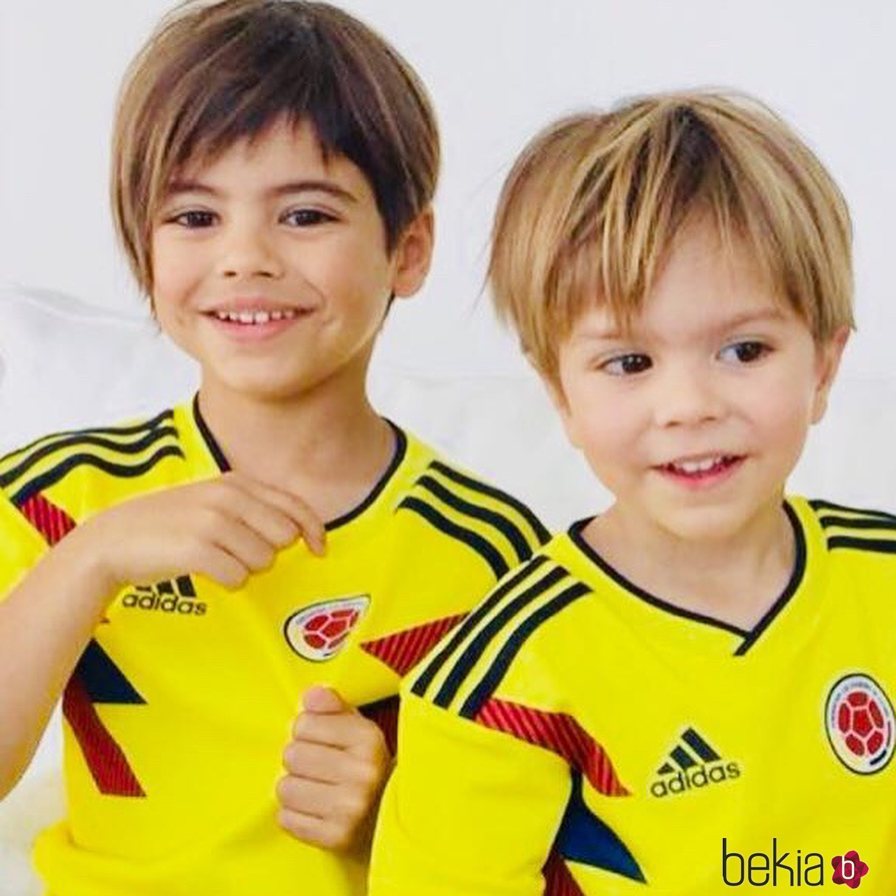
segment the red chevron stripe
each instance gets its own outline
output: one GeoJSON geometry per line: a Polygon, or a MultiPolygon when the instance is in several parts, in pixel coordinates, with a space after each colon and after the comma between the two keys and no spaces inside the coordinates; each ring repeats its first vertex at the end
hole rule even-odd
{"type": "Polygon", "coordinates": [[[18,507],[32,525],[38,530],[50,546],[54,545],[59,541],[75,527],[75,521],[63,510],[51,502],[40,493],[36,493],[18,507]]]}
{"type": "Polygon", "coordinates": [[[465,613],[433,621],[374,640],[362,643],[361,648],[387,665],[403,678],[435,645],[446,634],[465,618],[465,613]]]}
{"type": "Polygon", "coordinates": [[[131,797],[141,797],[145,795],[123,752],[104,725],[78,676],[73,674],[63,694],[63,714],[71,726],[75,737],[82,751],[89,769],[101,793],[108,795],[131,797]]]}
{"type": "Polygon", "coordinates": [[[555,850],[550,856],[542,871],[545,881],[544,896],[584,896],[584,892],[575,880],[563,859],[555,850]]]}
{"type": "Polygon", "coordinates": [[[631,794],[621,783],[606,752],[572,717],[564,713],[554,713],[536,709],[512,702],[491,698],[484,703],[475,720],[487,727],[508,733],[522,740],[551,750],[566,759],[569,764],[584,774],[595,789],[606,796],[627,796],[631,794]]]}

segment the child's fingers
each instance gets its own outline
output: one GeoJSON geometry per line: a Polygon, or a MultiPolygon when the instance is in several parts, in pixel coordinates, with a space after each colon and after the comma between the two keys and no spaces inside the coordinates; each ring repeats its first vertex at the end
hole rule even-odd
{"type": "Polygon", "coordinates": [[[194,549],[194,560],[188,563],[184,567],[195,571],[231,590],[235,589],[242,585],[248,576],[249,571],[246,566],[225,550],[215,545],[203,543],[194,549]]]}
{"type": "Polygon", "coordinates": [[[355,714],[356,710],[345,702],[335,689],[322,685],[314,685],[304,692],[302,699],[303,710],[307,712],[313,712],[327,714],[346,712],[355,714]]]}
{"type": "Polygon", "coordinates": [[[376,724],[355,712],[345,712],[333,714],[301,713],[293,725],[293,740],[333,747],[349,751],[359,759],[380,763],[388,754],[382,733],[376,724]]]}
{"type": "Polygon", "coordinates": [[[249,526],[238,520],[222,518],[213,537],[213,543],[227,552],[251,571],[257,571],[269,567],[273,561],[276,549],[249,526]]]}
{"type": "Polygon", "coordinates": [[[275,510],[287,518],[298,528],[309,547],[315,553],[321,555],[325,552],[326,532],[324,524],[309,506],[297,496],[291,493],[247,477],[233,475],[232,482],[266,506],[270,510],[275,510]]]}
{"type": "Polygon", "coordinates": [[[303,842],[329,850],[341,849],[350,845],[350,839],[346,837],[345,828],[330,821],[287,809],[281,809],[278,813],[278,823],[285,830],[303,842]]]}
{"type": "Polygon", "coordinates": [[[331,784],[348,784],[372,790],[378,785],[380,777],[374,766],[361,760],[345,750],[309,742],[292,741],[285,749],[283,755],[283,767],[291,775],[308,780],[331,784]]]}

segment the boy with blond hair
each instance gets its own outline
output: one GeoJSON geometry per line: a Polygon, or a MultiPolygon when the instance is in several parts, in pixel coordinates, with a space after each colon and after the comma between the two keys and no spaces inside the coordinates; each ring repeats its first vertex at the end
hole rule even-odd
{"type": "Polygon", "coordinates": [[[516,162],[503,191],[494,228],[490,275],[496,305],[548,386],[569,438],[616,500],[609,509],[573,525],[507,578],[405,681],[397,765],[384,797],[372,864],[372,896],[527,896],[539,894],[714,896],[730,887],[849,885],[880,896],[896,890],[894,744],[896,673],[896,516],[784,495],[810,426],[821,418],[852,322],[851,229],[845,201],[819,160],[776,115],[747,97],[700,92],[639,98],[605,114],[584,114],[557,122],[534,139],[516,162]]]}
{"type": "Polygon", "coordinates": [[[62,695],[68,818],[38,838],[35,861],[52,896],[223,896],[364,893],[370,823],[390,758],[385,731],[395,717],[398,680],[508,569],[525,560],[547,535],[524,505],[460,471],[370,407],[364,384],[374,342],[392,300],[415,294],[425,278],[432,248],[432,201],[440,155],[435,120],[422,84],[397,52],[359,21],[327,4],[268,0],[185,3],[164,20],[126,75],[115,126],[112,184],[116,224],[134,271],[163,331],[201,365],[201,386],[195,400],[132,423],[46,436],[0,460],[0,788],[6,793],[23,773],[58,696],[62,695]]]}

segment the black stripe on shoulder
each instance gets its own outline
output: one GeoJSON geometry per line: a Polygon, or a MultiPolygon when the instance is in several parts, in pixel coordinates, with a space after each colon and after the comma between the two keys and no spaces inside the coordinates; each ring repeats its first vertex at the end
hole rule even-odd
{"type": "Polygon", "coordinates": [[[835,527],[839,528],[857,530],[873,530],[896,531],[896,519],[889,519],[885,517],[852,517],[837,515],[824,515],[817,518],[824,529],[835,527]]]}
{"type": "Polygon", "coordinates": [[[53,441],[81,435],[107,435],[111,436],[120,435],[126,436],[151,431],[166,422],[173,419],[174,413],[173,409],[166,409],[152,418],[124,426],[116,426],[97,428],[90,428],[64,431],[43,436],[0,457],[0,466],[13,458],[27,453],[38,447],[53,441]]]}
{"type": "Polygon", "coordinates": [[[524,562],[532,555],[532,547],[519,528],[511,519],[489,508],[474,504],[449,489],[430,475],[425,475],[418,479],[416,484],[427,490],[438,498],[445,504],[462,514],[479,520],[493,527],[502,533],[512,546],[519,561],[524,562]]]}
{"type": "Polygon", "coordinates": [[[451,537],[466,544],[482,557],[490,567],[496,579],[499,579],[509,571],[509,566],[502,556],[489,541],[477,533],[452,521],[447,518],[435,508],[415,496],[408,496],[398,505],[399,509],[405,509],[415,512],[436,528],[451,537]]]}
{"type": "Polygon", "coordinates": [[[479,630],[454,663],[449,673],[432,701],[437,705],[445,709],[451,703],[466,678],[487,647],[511,621],[543,593],[568,577],[568,573],[563,567],[554,564],[545,574],[506,603],[494,617],[479,630]]]}
{"type": "Polygon", "coordinates": [[[827,541],[829,549],[851,549],[884,554],[896,554],[896,538],[890,539],[884,539],[864,538],[838,535],[829,537],[827,541]]]}
{"type": "Polygon", "coordinates": [[[416,695],[422,697],[434,679],[450,657],[506,595],[515,589],[522,582],[547,561],[546,556],[538,555],[502,582],[471,612],[461,624],[457,626],[449,640],[427,663],[411,687],[411,691],[416,695]]]}
{"type": "MultiPolygon", "coordinates": [[[[830,511],[842,513],[851,513],[860,514],[862,518],[875,518],[892,522],[896,522],[896,515],[883,511],[852,507],[822,500],[815,499],[808,502],[815,511],[820,514],[826,511],[830,511]]],[[[856,520],[850,520],[849,524],[854,524],[856,520]]],[[[831,523],[837,525],[841,525],[841,522],[831,523]]],[[[823,519],[821,524],[824,525],[823,519]]],[[[843,525],[848,524],[844,522],[843,525]]]]}
{"type": "Polygon", "coordinates": [[[175,457],[184,458],[184,452],[177,445],[165,445],[144,461],[133,465],[126,465],[114,463],[97,456],[88,454],[77,454],[69,457],[61,463],[31,480],[12,495],[12,500],[17,506],[21,506],[33,496],[52,486],[73,470],[82,466],[90,466],[119,478],[133,478],[141,476],[157,465],[162,460],[167,457],[175,457]]]}
{"type": "Polygon", "coordinates": [[[135,441],[125,442],[115,441],[107,437],[89,432],[78,434],[45,444],[28,455],[16,465],[0,475],[0,488],[8,488],[25,474],[35,465],[45,458],[68,448],[93,447],[104,448],[123,456],[138,454],[168,436],[176,440],[178,435],[177,429],[172,426],[161,426],[148,431],[135,441]]]}
{"type": "Polygon", "coordinates": [[[541,545],[545,544],[550,538],[550,534],[535,514],[522,502],[505,492],[462,473],[440,461],[431,462],[430,467],[455,482],[472,490],[488,496],[493,499],[504,503],[512,508],[524,518],[532,529],[541,545]]]}
{"type": "Polygon", "coordinates": [[[476,716],[483,704],[500,684],[508,669],[527,639],[547,620],[558,613],[566,606],[590,592],[589,587],[582,582],[575,582],[524,620],[507,639],[494,661],[479,684],[464,702],[460,712],[461,716],[472,719],[476,716]]]}

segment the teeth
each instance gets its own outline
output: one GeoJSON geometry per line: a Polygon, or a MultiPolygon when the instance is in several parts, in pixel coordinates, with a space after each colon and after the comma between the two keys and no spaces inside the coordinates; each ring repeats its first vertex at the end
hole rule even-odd
{"type": "Polygon", "coordinates": [[[699,461],[684,461],[672,464],[673,468],[687,474],[705,473],[724,462],[724,457],[720,456],[719,457],[711,458],[699,461]]]}
{"type": "Polygon", "coordinates": [[[273,321],[277,321],[296,318],[300,313],[298,309],[283,309],[268,311],[231,311],[217,310],[212,313],[218,320],[237,323],[244,325],[263,325],[273,321]]]}

